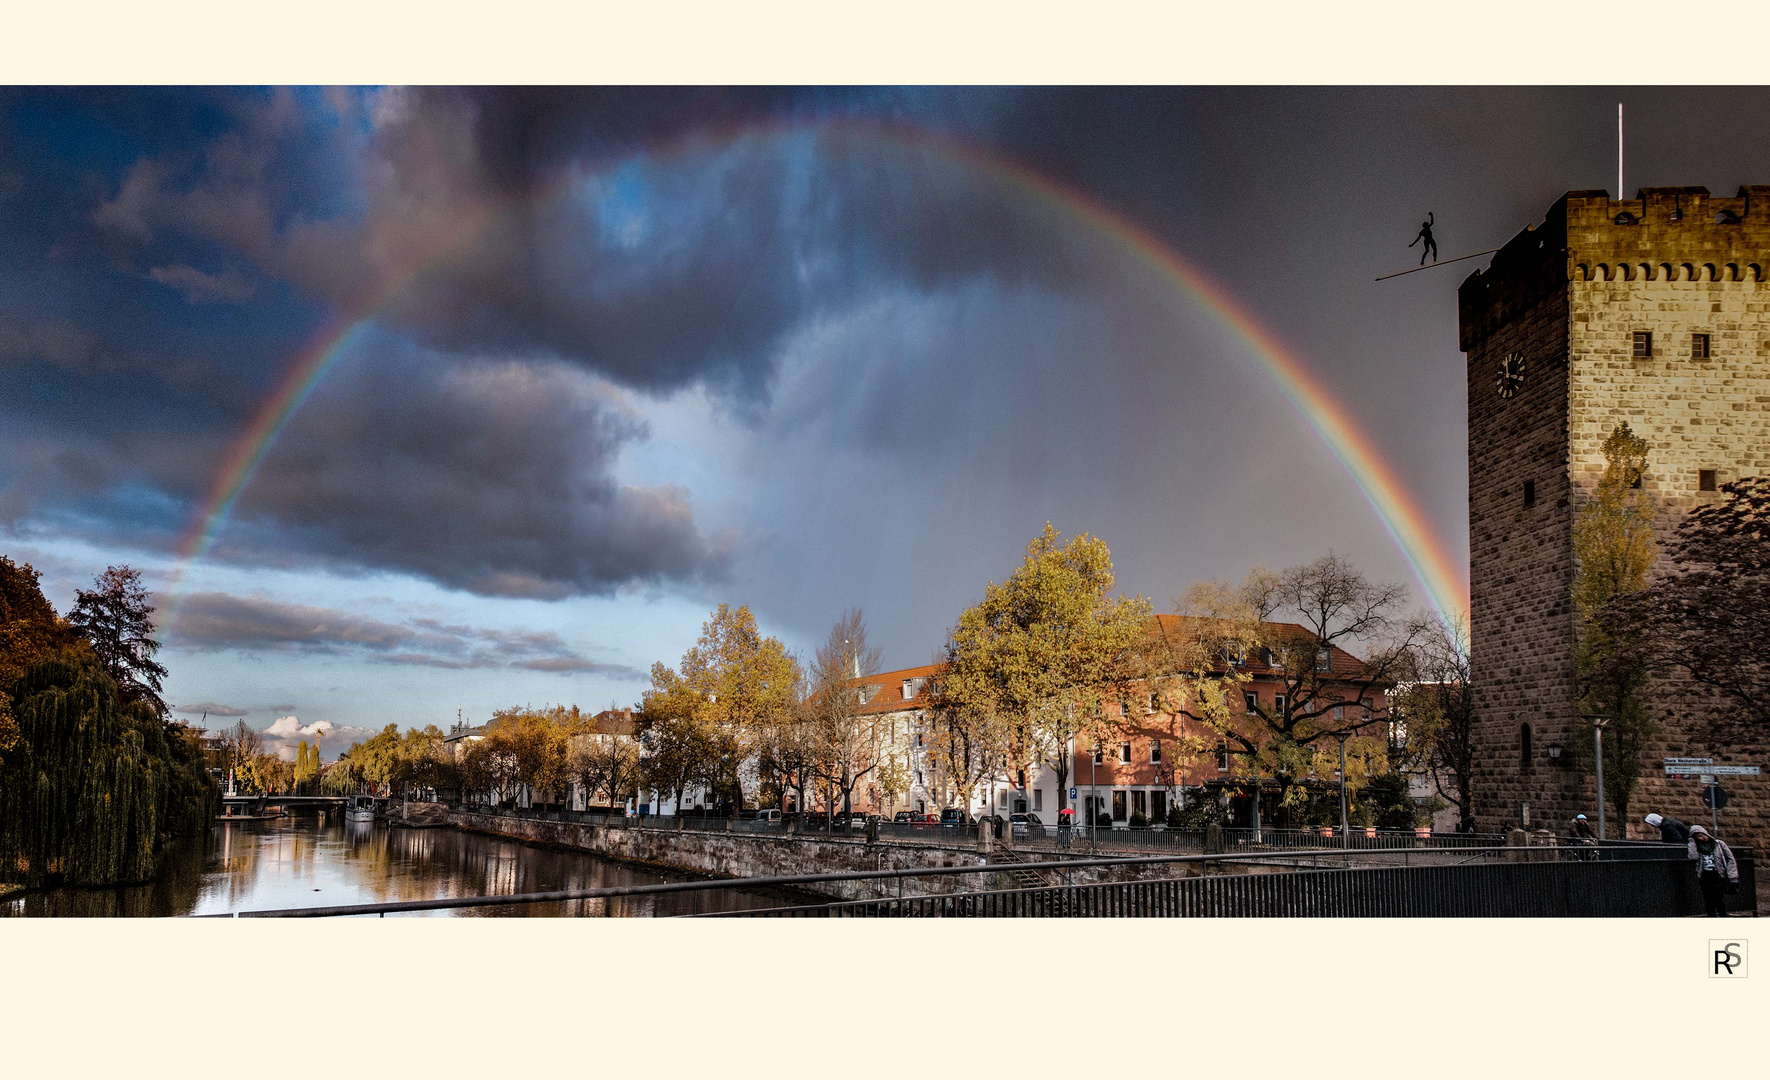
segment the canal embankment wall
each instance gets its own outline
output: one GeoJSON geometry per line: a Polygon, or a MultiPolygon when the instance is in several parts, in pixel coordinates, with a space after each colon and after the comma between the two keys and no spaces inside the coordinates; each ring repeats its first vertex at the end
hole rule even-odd
{"type": "MultiPolygon", "coordinates": [[[[691,829],[652,828],[635,825],[588,823],[450,810],[450,824],[465,830],[587,853],[621,861],[732,879],[796,875],[992,865],[985,853],[962,846],[903,842],[869,842],[863,839],[691,829]]],[[[903,895],[1020,888],[1010,865],[989,874],[909,878],[902,882],[903,895]]],[[[1063,875],[1074,884],[1179,876],[1193,871],[1171,866],[1078,868],[1063,875]]],[[[889,879],[817,883],[795,888],[848,901],[898,895],[899,882],[889,879]]]]}

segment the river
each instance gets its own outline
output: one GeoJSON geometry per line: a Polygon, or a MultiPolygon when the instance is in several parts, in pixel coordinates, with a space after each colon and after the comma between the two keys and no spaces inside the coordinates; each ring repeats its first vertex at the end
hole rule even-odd
{"type": "MultiPolygon", "coordinates": [[[[123,888],[44,890],[0,900],[0,916],[183,916],[311,906],[357,904],[608,887],[690,880],[694,877],[447,828],[409,829],[342,821],[341,814],[301,814],[277,820],[214,824],[209,837],[182,841],[171,849],[155,881],[123,888]]],[[[806,898],[767,890],[721,888],[675,894],[414,912],[418,915],[653,917],[806,903],[806,898]]]]}

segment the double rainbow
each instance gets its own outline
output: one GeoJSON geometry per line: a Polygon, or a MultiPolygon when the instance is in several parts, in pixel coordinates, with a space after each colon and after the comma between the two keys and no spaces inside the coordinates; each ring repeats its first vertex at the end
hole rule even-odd
{"type": "MultiPolygon", "coordinates": [[[[1412,496],[1363,429],[1300,360],[1221,286],[1151,233],[1091,197],[1021,165],[974,147],[921,130],[846,122],[780,125],[771,129],[779,134],[836,129],[847,135],[932,153],[989,177],[1092,228],[1203,307],[1254,359],[1315,431],[1358,488],[1397,547],[1438,615],[1448,625],[1463,624],[1468,607],[1465,573],[1412,496]]],[[[563,179],[530,197],[483,209],[436,239],[397,271],[384,276],[367,301],[334,319],[296,357],[282,379],[229,450],[180,545],[180,558],[167,587],[169,619],[176,617],[182,579],[208,552],[265,458],[323,376],[403,287],[483,232],[505,212],[562,194],[581,179],[581,174],[563,179]]],[[[748,127],[737,133],[766,135],[770,129],[748,127]]],[[[705,133],[694,145],[707,146],[705,133]]]]}

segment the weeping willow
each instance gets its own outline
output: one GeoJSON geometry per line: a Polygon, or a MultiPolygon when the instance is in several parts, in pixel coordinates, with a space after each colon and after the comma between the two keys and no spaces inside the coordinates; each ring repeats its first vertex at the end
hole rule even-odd
{"type": "Polygon", "coordinates": [[[218,809],[219,789],[204,769],[201,751],[191,738],[164,723],[150,706],[126,701],[96,658],[71,651],[32,667],[12,689],[19,741],[0,761],[0,879],[26,884],[109,885],[147,881],[153,877],[169,838],[201,832],[218,809]]]}

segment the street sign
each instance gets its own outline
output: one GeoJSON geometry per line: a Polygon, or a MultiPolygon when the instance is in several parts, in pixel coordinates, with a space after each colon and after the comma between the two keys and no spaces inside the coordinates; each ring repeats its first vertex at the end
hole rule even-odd
{"type": "Polygon", "coordinates": [[[1678,780],[1697,780],[1702,779],[1702,774],[1691,772],[1672,772],[1668,770],[1666,775],[1667,779],[1678,780]]]}
{"type": "Polygon", "coordinates": [[[1709,774],[1701,774],[1699,777],[1700,782],[1707,786],[1713,786],[1716,782],[1714,776],[1709,774]]]}
{"type": "Polygon", "coordinates": [[[1069,798],[1072,800],[1076,799],[1078,792],[1077,788],[1072,786],[1069,790],[1069,798]]]}
{"type": "Polygon", "coordinates": [[[1664,757],[1663,762],[1666,766],[1683,765],[1709,765],[1713,763],[1713,759],[1708,757],[1664,757]]]}
{"type": "Polygon", "coordinates": [[[1725,808],[1729,800],[1729,795],[1725,788],[1718,786],[1705,787],[1702,800],[1704,806],[1713,810],[1725,808]]]}
{"type": "Polygon", "coordinates": [[[1760,766],[1736,766],[1720,765],[1718,766],[1705,766],[1702,771],[1710,774],[1721,775],[1756,776],[1760,774],[1760,766]]]}

